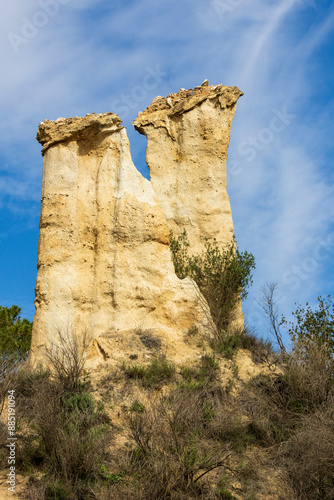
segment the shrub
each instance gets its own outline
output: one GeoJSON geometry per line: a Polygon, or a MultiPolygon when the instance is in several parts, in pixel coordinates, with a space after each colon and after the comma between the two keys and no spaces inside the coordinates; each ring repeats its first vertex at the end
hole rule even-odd
{"type": "Polygon", "coordinates": [[[25,399],[18,389],[18,394],[20,401],[17,412],[21,422],[21,432],[18,456],[18,461],[24,467],[28,467],[32,464],[43,464],[51,474],[63,479],[66,483],[75,484],[79,481],[89,482],[95,479],[99,475],[98,463],[104,459],[106,454],[106,448],[109,442],[108,418],[105,413],[101,404],[97,404],[84,387],[75,393],[71,393],[65,390],[63,385],[49,377],[37,380],[25,399]]]}
{"type": "Polygon", "coordinates": [[[247,297],[249,287],[252,282],[251,270],[255,268],[255,260],[253,254],[246,252],[241,252],[236,248],[235,241],[228,245],[224,249],[220,249],[215,239],[212,243],[206,241],[204,253],[198,255],[190,256],[188,252],[189,245],[185,231],[176,239],[171,231],[170,238],[170,247],[172,252],[175,271],[178,277],[182,279],[189,275],[195,281],[206,300],[209,306],[211,315],[217,331],[226,330],[233,319],[235,308],[239,300],[247,297]]]}
{"type": "Polygon", "coordinates": [[[216,335],[213,344],[213,346],[217,352],[223,355],[228,358],[232,358],[235,352],[238,348],[242,347],[243,333],[237,330],[232,333],[229,333],[225,331],[221,330],[216,335]]]}
{"type": "Polygon", "coordinates": [[[124,363],[122,369],[126,372],[125,373],[128,378],[139,379],[145,387],[153,387],[158,385],[165,381],[170,380],[175,373],[175,366],[171,363],[167,361],[164,357],[157,357],[153,358],[147,366],[143,365],[139,365],[135,364],[126,366],[124,363]]]}
{"type": "Polygon", "coordinates": [[[18,439],[17,463],[19,467],[29,469],[34,466],[42,467],[47,474],[41,484],[33,486],[37,496],[44,495],[40,498],[79,498],[81,494],[85,498],[92,498],[87,492],[88,485],[102,479],[100,466],[108,457],[107,449],[110,443],[110,420],[107,416],[101,403],[96,403],[89,391],[88,376],[83,374],[86,342],[78,342],[60,335],[65,343],[49,351],[49,358],[52,370],[48,371],[41,368],[34,373],[17,372],[15,388],[17,397],[18,439]]]}
{"type": "Polygon", "coordinates": [[[50,348],[46,349],[46,355],[50,365],[52,373],[57,381],[68,391],[74,391],[81,388],[82,381],[82,377],[84,373],[84,366],[88,356],[88,349],[91,344],[91,337],[85,329],[80,335],[76,332],[67,331],[63,333],[58,329],[57,334],[56,343],[53,343],[50,348]]]}
{"type": "MultiPolygon", "coordinates": [[[[308,347],[315,345],[327,349],[329,357],[333,357],[334,353],[334,305],[330,296],[325,299],[318,296],[318,307],[315,311],[307,304],[306,310],[300,306],[297,307],[296,311],[292,313],[296,319],[296,323],[290,322],[288,332],[293,342],[297,342],[302,343],[305,349],[305,354],[306,356],[308,347]]],[[[283,317],[283,324],[287,325],[287,321],[283,317]]]]}
{"type": "Polygon", "coordinates": [[[334,388],[333,384],[334,362],[328,360],[328,354],[326,348],[314,344],[307,349],[307,357],[305,353],[305,346],[302,341],[296,341],[291,352],[286,355],[282,373],[270,376],[259,375],[249,384],[268,406],[272,417],[284,431],[286,437],[298,424],[302,415],[310,414],[320,408],[332,397],[334,388]]]}
{"type": "Polygon", "coordinates": [[[145,405],[136,400],[131,406],[131,411],[139,413],[144,413],[146,410],[145,405]]]}
{"type": "Polygon", "coordinates": [[[254,435],[261,446],[269,446],[275,443],[290,442],[303,424],[305,418],[326,411],[327,406],[333,398],[333,363],[329,363],[327,350],[315,344],[308,347],[308,354],[305,359],[304,344],[297,340],[291,352],[285,356],[286,363],[281,373],[269,376],[259,375],[248,384],[250,391],[247,395],[247,411],[251,410],[249,415],[254,435]]]}
{"type": "Polygon", "coordinates": [[[137,480],[138,492],[145,491],[145,495],[138,494],[138,498],[218,498],[213,495],[204,480],[207,473],[216,468],[226,466],[229,455],[229,443],[211,439],[211,433],[210,427],[217,418],[216,407],[217,400],[221,396],[210,389],[188,390],[184,388],[173,391],[169,396],[154,400],[145,413],[128,412],[128,426],[135,444],[132,454],[132,464],[137,480]]]}
{"type": "Polygon", "coordinates": [[[239,407],[243,410],[248,417],[248,432],[254,437],[254,442],[263,447],[269,447],[287,440],[291,436],[300,416],[296,414],[290,403],[289,389],[284,375],[269,376],[260,374],[250,381],[247,385],[241,392],[238,398],[239,407]]]}
{"type": "Polygon", "coordinates": [[[21,320],[20,315],[21,310],[18,306],[14,305],[9,308],[0,306],[0,381],[2,384],[1,405],[3,402],[3,397],[7,390],[7,386],[4,382],[4,379],[9,376],[14,369],[27,358],[30,349],[32,328],[32,323],[25,319],[21,320]]]}
{"type": "Polygon", "coordinates": [[[228,358],[232,358],[235,352],[240,348],[246,349],[250,351],[254,362],[267,361],[271,358],[275,358],[272,346],[270,342],[258,338],[247,329],[235,328],[232,333],[222,330],[217,332],[212,343],[214,350],[228,358]]]}
{"type": "Polygon", "coordinates": [[[189,389],[195,389],[206,386],[211,383],[218,378],[219,363],[214,357],[207,355],[201,357],[199,365],[195,366],[185,366],[181,367],[181,375],[185,382],[181,382],[181,387],[186,387],[189,389]]]}
{"type": "Polygon", "coordinates": [[[307,341],[307,347],[302,340],[296,340],[293,346],[292,352],[288,356],[286,367],[286,381],[289,387],[289,391],[290,397],[300,409],[303,412],[310,412],[320,407],[330,396],[333,392],[334,366],[334,360],[328,358],[328,351],[326,345],[310,344],[307,341]]]}
{"type": "Polygon", "coordinates": [[[113,474],[107,471],[105,464],[101,464],[100,467],[100,474],[103,479],[107,480],[109,484],[115,484],[121,481],[124,475],[124,471],[123,473],[122,471],[117,474],[113,474]]]}
{"type": "Polygon", "coordinates": [[[7,448],[8,442],[8,426],[2,421],[0,421],[0,466],[7,467],[8,463],[7,461],[8,459],[8,446],[7,448]]]}
{"type": "Polygon", "coordinates": [[[334,445],[334,399],[332,398],[326,405],[318,409],[314,413],[303,418],[301,427],[297,431],[284,446],[282,450],[282,459],[284,464],[288,470],[290,479],[296,491],[296,497],[307,500],[314,499],[331,500],[334,496],[334,457],[333,453],[334,445]]]}

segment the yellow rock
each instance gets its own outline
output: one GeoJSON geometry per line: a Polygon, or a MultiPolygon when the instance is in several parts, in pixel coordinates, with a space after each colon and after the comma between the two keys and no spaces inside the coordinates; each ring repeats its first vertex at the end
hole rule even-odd
{"type": "Polygon", "coordinates": [[[133,123],[136,129],[148,139],[146,158],[150,173],[152,185],[157,195],[169,227],[177,236],[186,229],[192,252],[197,254],[203,250],[205,239],[211,240],[215,237],[219,245],[230,243],[233,236],[233,224],[230,203],[226,188],[226,163],[231,127],[239,97],[244,94],[236,87],[210,86],[206,80],[201,86],[188,90],[183,90],[152,103],[133,123]]]}
{"type": "MultiPolygon", "coordinates": [[[[226,185],[226,163],[232,123],[235,114],[237,101],[243,94],[237,87],[209,86],[206,79],[202,85],[189,90],[182,89],[177,93],[153,102],[133,123],[136,129],[148,139],[146,158],[150,173],[152,185],[157,195],[169,228],[178,237],[185,229],[190,245],[189,250],[194,254],[202,253],[206,239],[212,242],[214,238],[221,248],[232,241],[234,232],[231,208],[226,185]]],[[[232,328],[244,328],[244,321],[240,301],[236,308],[232,328]]]]}
{"type": "Polygon", "coordinates": [[[41,122],[36,139],[43,145],[44,162],[36,295],[30,365],[45,361],[45,350],[56,344],[58,330],[64,335],[91,335],[90,364],[93,368],[100,363],[115,363],[127,356],[146,356],[147,349],[135,332],[146,331],[161,343],[163,353],[175,361],[200,356],[200,351],[189,341],[188,330],[210,335],[211,317],[205,300],[191,278],[179,280],[175,274],[169,244],[169,229],[178,234],[186,228],[193,253],[203,249],[204,240],[216,238],[219,244],[230,242],[233,234],[233,225],[229,200],[226,190],[226,159],[231,127],[237,100],[242,94],[236,87],[210,86],[206,80],[201,86],[156,99],[134,122],[135,128],[148,137],[147,159],[151,176],[151,183],[139,173],[132,162],[128,139],[120,118],[113,113],[99,114],[41,122]]]}
{"type": "Polygon", "coordinates": [[[129,340],[136,327],[151,330],[156,337],[163,339],[165,351],[175,355],[180,350],[186,351],[184,337],[189,329],[195,326],[204,333],[208,324],[208,317],[201,304],[203,300],[194,282],[190,278],[180,281],[175,274],[169,247],[169,231],[157,198],[149,181],[143,178],[132,163],[127,135],[117,115],[109,114],[42,123],[38,132],[38,139],[43,144],[44,162],[36,295],[36,311],[33,328],[31,363],[35,364],[44,360],[45,349],[57,342],[57,330],[67,336],[75,332],[80,336],[85,331],[95,339],[91,354],[91,363],[113,359],[113,351],[117,352],[120,340],[125,338],[124,355],[140,348],[140,343],[130,345],[129,340]]]}

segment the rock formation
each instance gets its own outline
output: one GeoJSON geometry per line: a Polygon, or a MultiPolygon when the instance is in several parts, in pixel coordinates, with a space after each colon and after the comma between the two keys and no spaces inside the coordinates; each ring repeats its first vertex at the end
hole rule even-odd
{"type": "Polygon", "coordinates": [[[237,87],[209,86],[207,79],[201,86],[186,91],[182,88],[177,94],[170,94],[167,98],[159,97],[133,122],[136,129],[148,138],[146,158],[153,188],[156,193],[170,229],[177,235],[186,229],[192,252],[198,253],[203,249],[205,240],[215,238],[220,246],[231,242],[233,235],[233,224],[230,204],[226,189],[226,163],[231,127],[239,97],[243,95],[237,87]]]}
{"type": "MultiPolygon", "coordinates": [[[[206,79],[202,85],[189,90],[182,89],[177,93],[172,93],[166,98],[157,96],[149,107],[137,117],[133,123],[136,129],[148,138],[146,157],[152,185],[157,195],[169,228],[178,237],[185,229],[190,244],[189,251],[195,254],[202,253],[206,241],[215,239],[221,248],[232,241],[234,232],[231,208],[226,186],[226,163],[232,123],[235,114],[237,101],[243,94],[237,87],[209,86],[206,79]]],[[[240,301],[238,302],[231,327],[243,328],[244,322],[240,301]]]]}
{"type": "Polygon", "coordinates": [[[37,280],[31,356],[30,361],[33,365],[45,359],[45,349],[57,342],[57,330],[66,335],[76,332],[79,336],[85,331],[92,336],[91,366],[104,360],[114,362],[142,351],[148,337],[164,348],[163,352],[175,360],[193,356],[195,350],[188,348],[186,333],[190,331],[208,332],[210,320],[206,303],[195,284],[190,278],[179,280],[175,274],[169,247],[169,229],[187,230],[193,249],[200,248],[206,236],[224,243],[231,240],[233,229],[229,200],[226,191],[226,158],[230,129],[237,100],[241,93],[238,89],[219,86],[211,87],[205,84],[190,91],[183,91],[157,100],[135,120],[135,127],[148,137],[147,158],[152,179],[151,183],[138,172],[132,162],[127,135],[119,117],[112,113],[41,122],[37,135],[44,156],[37,280]]]}
{"type": "Polygon", "coordinates": [[[87,330],[95,339],[92,355],[106,359],[117,356],[117,345],[120,353],[134,353],[140,348],[140,339],[134,330],[151,330],[155,336],[166,340],[166,350],[178,352],[180,342],[184,345],[184,334],[194,325],[203,330],[207,324],[207,318],[200,303],[200,295],[191,279],[180,280],[176,277],[169,248],[169,231],[157,198],[149,182],[136,169],[132,163],[127,135],[118,116],[110,113],[102,115],[89,115],[83,118],[60,119],[55,122],[46,121],[39,126],[38,139],[43,146],[44,162],[36,295],[36,314],[34,320],[31,362],[43,360],[44,348],[57,341],[57,331],[67,334],[87,330]]]}

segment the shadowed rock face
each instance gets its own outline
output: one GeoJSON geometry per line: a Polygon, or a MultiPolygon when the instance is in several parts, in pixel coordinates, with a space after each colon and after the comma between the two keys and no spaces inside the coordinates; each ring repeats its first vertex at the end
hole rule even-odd
{"type": "Polygon", "coordinates": [[[169,228],[178,236],[186,228],[192,252],[197,253],[203,249],[206,238],[210,240],[214,238],[222,245],[230,242],[233,235],[233,224],[230,204],[226,189],[226,163],[231,127],[236,108],[236,104],[242,93],[237,87],[209,86],[207,80],[198,88],[187,90],[182,90],[165,98],[156,98],[153,102],[133,123],[136,129],[148,138],[146,158],[153,188],[157,195],[169,228]]]}
{"type": "Polygon", "coordinates": [[[148,137],[148,160],[153,183],[142,177],[133,164],[128,139],[119,117],[112,113],[41,122],[37,135],[44,156],[42,197],[34,325],[30,361],[32,365],[45,360],[45,349],[57,342],[57,329],[66,334],[88,332],[92,337],[91,366],[107,360],[113,362],[144,350],[139,336],[134,331],[150,331],[167,356],[175,360],[194,356],[194,350],[185,341],[186,332],[195,327],[201,332],[207,332],[210,319],[205,301],[191,278],[179,280],[175,274],[169,247],[169,228],[187,229],[192,244],[199,247],[206,236],[226,242],[230,241],[233,228],[230,208],[226,191],[226,176],[225,165],[230,128],[237,99],[241,94],[236,88],[203,86],[190,91],[182,91],[165,99],[157,99],[135,122],[135,126],[148,137]],[[211,201],[205,205],[205,196],[211,201]]]}

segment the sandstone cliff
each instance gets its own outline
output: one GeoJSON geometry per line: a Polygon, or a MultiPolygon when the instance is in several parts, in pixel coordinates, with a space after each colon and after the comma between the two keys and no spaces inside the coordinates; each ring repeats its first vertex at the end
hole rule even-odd
{"type": "Polygon", "coordinates": [[[57,330],[66,335],[76,332],[80,336],[85,331],[92,336],[91,365],[108,360],[113,363],[130,356],[145,356],[147,342],[176,361],[196,355],[187,334],[190,330],[205,333],[210,332],[210,318],[205,301],[192,279],[179,280],[175,274],[169,247],[169,228],[177,234],[186,228],[193,252],[201,250],[205,238],[216,239],[221,245],[231,241],[233,226],[230,205],[226,190],[226,158],[231,126],[237,101],[241,93],[236,87],[208,86],[207,81],[200,87],[155,99],[151,106],[134,121],[135,127],[148,138],[147,159],[151,176],[151,182],[142,177],[133,164],[128,139],[120,118],[112,113],[90,115],[41,123],[36,137],[43,146],[43,180],[34,325],[30,363],[44,361],[45,349],[57,342],[57,330]]]}
{"type": "Polygon", "coordinates": [[[148,139],[146,158],[153,188],[157,195],[169,227],[177,235],[186,229],[192,252],[197,253],[203,249],[205,238],[212,240],[214,237],[221,246],[231,242],[233,235],[233,224],[230,204],[226,189],[226,163],[231,127],[239,97],[243,95],[237,87],[209,86],[207,79],[201,86],[171,94],[167,98],[159,97],[133,122],[136,129],[148,139]]]}
{"type": "Polygon", "coordinates": [[[109,113],[102,115],[89,115],[83,118],[60,119],[55,122],[46,121],[39,126],[38,139],[43,146],[44,162],[36,295],[36,314],[34,319],[31,362],[35,363],[43,359],[44,349],[57,340],[57,330],[67,333],[88,331],[95,339],[92,357],[104,360],[138,352],[141,342],[135,330],[151,330],[153,335],[161,339],[166,351],[175,356],[180,347],[185,350],[184,336],[191,327],[196,326],[202,330],[206,328],[207,318],[201,306],[198,291],[190,279],[181,281],[175,275],[169,248],[169,231],[157,198],[149,181],[142,177],[132,163],[127,135],[118,116],[109,113]]]}
{"type": "MultiPolygon", "coordinates": [[[[232,241],[234,232],[231,208],[226,185],[226,163],[232,123],[235,114],[237,101],[244,94],[236,87],[228,87],[221,85],[211,86],[206,79],[202,85],[188,90],[181,89],[178,93],[173,93],[166,97],[157,97],[149,107],[137,117],[133,123],[136,129],[148,138],[146,157],[152,185],[157,195],[169,228],[177,237],[186,229],[190,246],[189,251],[195,254],[202,253],[206,241],[216,239],[221,248],[232,241]]],[[[236,308],[232,327],[244,328],[244,321],[240,301],[236,308]]]]}

